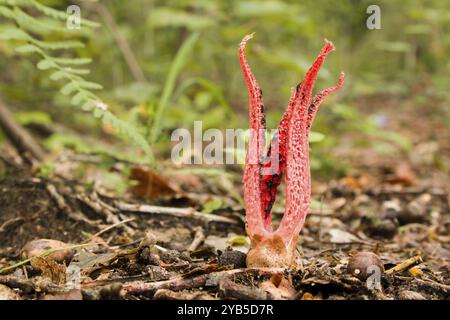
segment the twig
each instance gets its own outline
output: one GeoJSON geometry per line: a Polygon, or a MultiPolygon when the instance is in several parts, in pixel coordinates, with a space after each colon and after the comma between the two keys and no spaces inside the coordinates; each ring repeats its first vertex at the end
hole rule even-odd
{"type": "Polygon", "coordinates": [[[415,278],[417,279],[414,279],[414,282],[422,287],[431,288],[438,291],[448,294],[450,293],[450,285],[443,284],[436,282],[427,281],[419,279],[415,278]]]}
{"type": "Polygon", "coordinates": [[[259,273],[260,275],[265,274],[269,275],[276,274],[284,274],[285,270],[284,268],[244,268],[240,269],[237,269],[221,271],[204,274],[191,278],[185,278],[182,276],[175,277],[171,279],[167,280],[152,282],[142,282],[123,284],[121,296],[144,294],[148,292],[151,293],[161,289],[169,289],[175,291],[180,291],[185,289],[189,289],[201,287],[216,287],[219,285],[219,281],[225,277],[244,273],[255,272],[259,273]]]}
{"type": "Polygon", "coordinates": [[[88,242],[106,232],[121,225],[135,220],[135,218],[128,218],[130,219],[123,220],[105,228],[96,233],[88,238],[89,239],[83,242],[88,242]]]}
{"type": "Polygon", "coordinates": [[[199,246],[205,239],[205,235],[203,231],[203,228],[197,226],[193,241],[192,242],[188,248],[188,252],[189,250],[191,252],[196,250],[199,246]]]}
{"type": "Polygon", "coordinates": [[[11,288],[19,288],[22,292],[27,293],[31,293],[35,291],[49,293],[54,294],[68,292],[66,291],[71,290],[66,286],[60,286],[53,283],[50,278],[43,277],[39,277],[32,279],[28,279],[18,278],[17,276],[9,275],[0,276],[0,283],[5,285],[11,288]]]}
{"type": "Polygon", "coordinates": [[[81,243],[68,246],[63,248],[51,249],[45,251],[38,255],[21,261],[17,263],[7,267],[0,269],[0,274],[18,267],[24,265],[32,260],[33,258],[38,257],[45,257],[54,253],[62,251],[75,249],[80,248],[82,248],[90,245],[90,241],[94,238],[105,232],[110,230],[115,227],[116,227],[120,224],[123,224],[135,220],[132,218],[123,221],[121,221],[117,224],[108,227],[98,232],[87,239],[81,243]]]}
{"type": "Polygon", "coordinates": [[[192,208],[184,208],[166,207],[150,205],[131,204],[116,201],[115,206],[119,209],[123,211],[139,213],[158,214],[164,215],[168,215],[183,218],[188,218],[201,221],[204,223],[214,222],[218,222],[230,224],[239,224],[236,220],[211,214],[203,213],[197,211],[192,208]]]}
{"type": "Polygon", "coordinates": [[[268,300],[273,299],[273,296],[269,293],[261,289],[251,287],[236,283],[228,278],[223,278],[219,283],[219,289],[225,299],[231,299],[260,300],[268,300]]]}
{"type": "Polygon", "coordinates": [[[81,194],[76,196],[78,200],[84,203],[97,213],[105,218],[107,222],[117,225],[121,226],[128,234],[132,235],[136,232],[130,227],[119,223],[122,222],[117,215],[111,211],[116,209],[108,206],[102,201],[94,191],[90,197],[86,195],[81,194]]]}
{"type": "Polygon", "coordinates": [[[408,259],[393,267],[385,272],[385,274],[390,275],[406,270],[415,265],[422,263],[423,261],[421,257],[422,256],[415,256],[413,257],[408,259]]]}
{"type": "Polygon", "coordinates": [[[46,184],[46,189],[50,196],[56,203],[59,209],[67,214],[68,216],[76,221],[81,221],[86,223],[92,226],[97,224],[95,223],[97,222],[92,221],[83,215],[79,212],[74,212],[71,207],[68,206],[63,196],[58,193],[55,186],[52,184],[46,184]]]}
{"type": "Polygon", "coordinates": [[[415,190],[388,190],[370,191],[366,193],[369,195],[378,196],[382,196],[386,195],[399,197],[408,196],[413,196],[420,195],[424,193],[428,193],[432,196],[441,197],[445,197],[446,193],[444,189],[438,189],[440,188],[432,189],[427,189],[419,188],[415,190]]]}
{"type": "Polygon", "coordinates": [[[26,130],[15,121],[12,115],[0,97],[0,127],[4,132],[5,134],[20,153],[30,153],[32,157],[39,161],[43,160],[45,156],[45,151],[26,130]]]}
{"type": "Polygon", "coordinates": [[[100,15],[109,29],[129,68],[132,74],[136,81],[141,82],[146,82],[146,78],[126,38],[119,29],[114,19],[114,18],[105,6],[101,4],[94,4],[93,7],[100,15]]]}
{"type": "Polygon", "coordinates": [[[24,219],[20,217],[16,217],[8,220],[1,225],[0,228],[0,234],[3,233],[7,232],[7,231],[16,227],[24,222],[24,219]]]}
{"type": "Polygon", "coordinates": [[[166,289],[160,289],[155,292],[153,299],[164,300],[217,300],[217,299],[206,293],[202,292],[183,292],[185,291],[178,292],[166,289]]]}
{"type": "Polygon", "coordinates": [[[18,288],[25,293],[29,293],[33,291],[35,287],[34,284],[32,280],[20,278],[14,275],[2,275],[4,276],[0,276],[0,284],[1,284],[5,285],[11,288],[18,288]]]}

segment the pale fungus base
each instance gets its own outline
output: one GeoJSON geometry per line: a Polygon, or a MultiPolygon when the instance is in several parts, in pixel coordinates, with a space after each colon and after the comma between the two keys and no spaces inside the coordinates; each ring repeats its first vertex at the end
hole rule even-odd
{"type": "Polygon", "coordinates": [[[247,267],[257,267],[261,268],[265,267],[270,268],[278,268],[297,269],[300,263],[300,258],[297,251],[298,236],[294,236],[287,247],[279,235],[274,234],[269,237],[256,234],[252,237],[251,247],[247,255],[247,267]]]}

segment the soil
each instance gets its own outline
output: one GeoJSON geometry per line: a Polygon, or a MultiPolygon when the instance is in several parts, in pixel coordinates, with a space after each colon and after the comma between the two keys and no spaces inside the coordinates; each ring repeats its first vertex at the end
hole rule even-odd
{"type": "MultiPolygon", "coordinates": [[[[300,236],[298,247],[302,264],[298,270],[268,270],[245,268],[245,254],[248,249],[248,241],[245,237],[244,209],[230,194],[215,186],[215,180],[187,175],[174,181],[179,190],[161,199],[143,200],[130,193],[118,196],[65,177],[40,178],[28,168],[15,162],[7,155],[3,157],[0,173],[0,270],[23,260],[22,248],[33,239],[54,239],[70,244],[81,244],[70,262],[53,263],[49,257],[36,258],[15,268],[4,270],[0,275],[0,297],[7,291],[18,299],[366,299],[450,299],[450,220],[448,182],[450,143],[445,122],[446,110],[438,102],[426,107],[412,108],[411,103],[387,97],[383,100],[378,97],[376,101],[368,99],[359,101],[361,110],[390,120],[382,125],[409,137],[413,147],[384,154],[377,153],[371,147],[354,149],[355,133],[348,132],[331,151],[341,160],[351,164],[350,174],[339,179],[313,178],[313,198],[321,205],[312,208],[300,236]],[[373,252],[381,260],[379,281],[369,282],[359,273],[350,273],[347,268],[350,260],[359,258],[363,252],[373,252]],[[222,199],[222,206],[203,216],[195,213],[178,214],[176,210],[187,205],[201,212],[205,200],[222,199]],[[169,210],[164,213],[152,208],[126,209],[124,205],[137,205],[150,204],[169,210]],[[79,276],[73,278],[69,270],[77,270],[79,276]],[[76,285],[66,285],[75,279],[76,285]]],[[[275,208],[274,219],[279,221],[282,211],[275,208]]],[[[362,267],[368,261],[358,260],[362,267]]]]}

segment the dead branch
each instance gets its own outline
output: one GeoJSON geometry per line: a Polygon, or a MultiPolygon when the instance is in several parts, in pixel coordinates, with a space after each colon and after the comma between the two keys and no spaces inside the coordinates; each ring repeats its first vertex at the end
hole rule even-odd
{"type": "Polygon", "coordinates": [[[22,224],[23,224],[24,220],[24,219],[20,217],[15,217],[17,218],[13,218],[6,221],[0,226],[0,234],[3,233],[8,232],[8,231],[17,227],[22,224]]]}
{"type": "Polygon", "coordinates": [[[271,294],[261,289],[249,287],[241,284],[236,283],[228,278],[223,278],[219,283],[219,288],[224,298],[228,299],[232,298],[233,299],[258,300],[268,300],[273,299],[271,294]]]}
{"type": "Polygon", "coordinates": [[[450,285],[443,284],[436,282],[428,281],[420,279],[414,279],[414,281],[412,281],[421,287],[429,289],[447,294],[450,294],[450,285]]]}
{"type": "Polygon", "coordinates": [[[129,235],[133,235],[135,233],[133,229],[125,224],[121,224],[121,220],[119,218],[114,212],[116,209],[108,205],[101,201],[97,194],[94,191],[90,196],[83,194],[77,195],[76,198],[80,201],[84,203],[93,210],[99,215],[103,217],[107,222],[112,224],[117,225],[126,231],[129,235]]]}
{"type": "Polygon", "coordinates": [[[196,250],[199,246],[205,239],[205,235],[203,231],[203,228],[197,226],[194,238],[192,242],[188,248],[188,251],[192,252],[196,250]]]}
{"type": "Polygon", "coordinates": [[[120,30],[115,21],[114,18],[109,11],[104,5],[100,4],[93,4],[93,7],[101,17],[107,26],[110,31],[131,72],[136,81],[141,82],[146,82],[145,76],[131,48],[127,39],[120,30]]]}
{"type": "Polygon", "coordinates": [[[73,210],[70,206],[68,206],[63,196],[60,194],[58,192],[53,184],[47,184],[46,189],[50,196],[56,203],[59,209],[65,213],[71,218],[76,221],[80,221],[88,224],[93,226],[97,225],[97,222],[91,220],[86,217],[81,213],[73,210]]]}
{"type": "Polygon", "coordinates": [[[28,153],[34,158],[39,161],[43,160],[45,156],[45,151],[26,130],[15,121],[12,115],[1,98],[0,99],[0,127],[11,142],[16,148],[20,153],[28,153]]]}
{"type": "Polygon", "coordinates": [[[184,208],[166,207],[150,205],[131,204],[125,203],[119,201],[115,201],[115,206],[120,210],[129,212],[140,213],[154,214],[167,215],[182,218],[188,218],[200,221],[206,224],[213,222],[217,222],[231,224],[239,224],[236,220],[224,217],[211,214],[203,213],[197,211],[192,208],[184,208]]]}
{"type": "Polygon", "coordinates": [[[209,274],[204,274],[191,278],[187,278],[180,276],[167,280],[152,282],[139,282],[124,284],[122,288],[122,296],[133,295],[137,295],[147,293],[153,293],[157,290],[162,289],[169,289],[173,291],[178,291],[195,288],[204,287],[217,287],[221,279],[244,273],[250,273],[255,272],[261,275],[283,274],[286,270],[283,268],[243,268],[207,273],[209,274]]]}
{"type": "Polygon", "coordinates": [[[32,279],[27,279],[19,277],[12,275],[7,275],[3,276],[0,276],[0,283],[7,286],[11,288],[16,288],[20,289],[23,293],[41,292],[50,293],[63,293],[69,290],[67,287],[59,286],[53,283],[49,278],[41,277],[36,277],[32,279]]]}
{"type": "Polygon", "coordinates": [[[423,261],[421,257],[422,256],[415,256],[413,257],[408,259],[393,267],[385,272],[385,274],[390,275],[395,274],[393,273],[398,273],[407,269],[408,269],[413,266],[419,264],[423,261]]]}
{"type": "Polygon", "coordinates": [[[165,300],[217,300],[210,295],[202,292],[191,292],[181,291],[179,292],[166,289],[160,289],[155,292],[155,293],[153,297],[154,299],[165,300]]]}

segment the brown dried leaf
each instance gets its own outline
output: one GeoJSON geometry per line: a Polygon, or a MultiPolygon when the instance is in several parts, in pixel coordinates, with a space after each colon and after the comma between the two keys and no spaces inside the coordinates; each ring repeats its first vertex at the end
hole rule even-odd
{"type": "Polygon", "coordinates": [[[260,284],[260,288],[265,291],[269,293],[276,299],[290,299],[297,293],[291,282],[282,275],[277,274],[272,276],[268,281],[265,281],[260,284]]]}
{"type": "Polygon", "coordinates": [[[56,261],[49,257],[34,257],[31,261],[31,265],[35,268],[41,270],[43,276],[50,279],[54,283],[60,285],[66,283],[66,269],[65,265],[56,263],[56,261]]]}
{"type": "Polygon", "coordinates": [[[314,300],[314,295],[308,292],[306,292],[302,295],[301,300],[314,300]]]}
{"type": "Polygon", "coordinates": [[[386,181],[392,184],[399,184],[405,186],[411,186],[415,184],[417,179],[417,178],[412,168],[408,163],[404,162],[397,164],[393,171],[393,175],[387,178],[386,181]]]}
{"type": "Polygon", "coordinates": [[[82,252],[74,259],[78,260],[72,264],[78,266],[83,273],[88,275],[100,267],[107,266],[111,263],[110,262],[114,260],[117,255],[116,253],[110,253],[96,254],[88,252],[82,252]]]}
{"type": "Polygon", "coordinates": [[[132,187],[132,191],[138,196],[148,200],[152,200],[158,198],[170,196],[174,196],[179,193],[166,179],[159,175],[154,172],[153,170],[139,167],[135,167],[131,169],[130,180],[137,181],[137,185],[132,187]]]}

